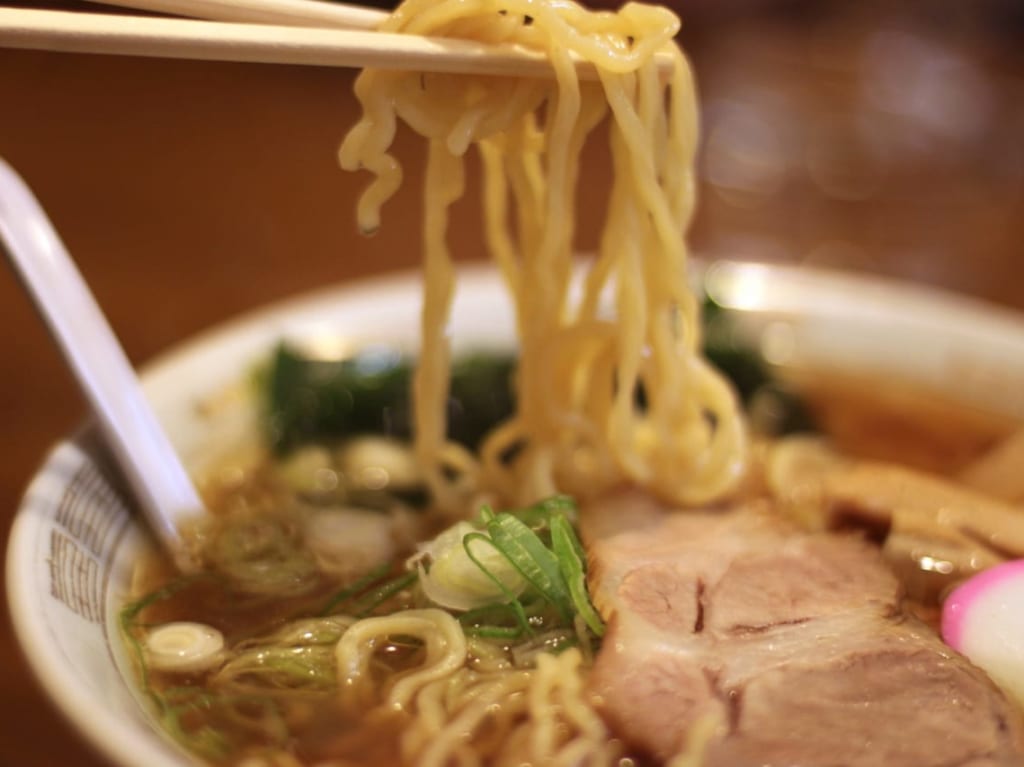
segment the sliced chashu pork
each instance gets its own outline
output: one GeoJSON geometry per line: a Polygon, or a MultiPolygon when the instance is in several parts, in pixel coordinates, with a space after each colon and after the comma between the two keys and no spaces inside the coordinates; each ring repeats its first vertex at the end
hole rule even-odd
{"type": "Polygon", "coordinates": [[[585,510],[583,532],[591,560],[590,587],[595,603],[610,625],[590,678],[606,717],[625,740],[663,761],[683,751],[690,728],[705,716],[721,723],[704,754],[707,767],[882,766],[1024,765],[1024,730],[1019,713],[982,673],[944,645],[930,629],[903,613],[898,583],[873,547],[855,538],[800,534],[773,516],[751,508],[724,513],[666,513],[647,497],[626,492],[585,510]]]}

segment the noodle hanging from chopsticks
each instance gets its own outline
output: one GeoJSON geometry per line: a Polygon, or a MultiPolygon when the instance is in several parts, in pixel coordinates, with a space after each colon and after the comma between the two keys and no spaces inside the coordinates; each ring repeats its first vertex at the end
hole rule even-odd
{"type": "Polygon", "coordinates": [[[546,52],[554,71],[554,80],[412,73],[365,70],[355,86],[365,114],[340,147],[342,167],[368,169],[376,176],[360,200],[357,218],[365,232],[380,226],[380,208],[401,184],[401,167],[388,153],[400,117],[429,142],[425,191],[422,350],[414,385],[416,449],[441,507],[465,510],[465,485],[494,492],[509,503],[526,503],[559,491],[586,498],[625,481],[636,483],[673,502],[694,505],[718,498],[736,486],[746,461],[745,435],[735,395],[723,378],[700,356],[699,305],[687,283],[687,252],[684,237],[694,206],[693,162],[697,129],[693,83],[687,61],[672,42],[679,20],[665,8],[629,3],[616,13],[590,11],[571,3],[410,0],[397,9],[384,30],[519,44],[546,52]],[[455,287],[455,272],[446,239],[449,208],[464,192],[463,156],[475,144],[483,158],[486,241],[514,300],[520,356],[516,413],[488,437],[478,459],[446,441],[445,409],[451,355],[445,329],[455,287]],[[599,249],[574,295],[574,227],[580,155],[585,140],[608,113],[614,173],[599,249]],[[580,82],[573,56],[595,64],[600,82],[580,82]],[[670,77],[661,77],[653,54],[669,49],[674,65],[670,77]]]}

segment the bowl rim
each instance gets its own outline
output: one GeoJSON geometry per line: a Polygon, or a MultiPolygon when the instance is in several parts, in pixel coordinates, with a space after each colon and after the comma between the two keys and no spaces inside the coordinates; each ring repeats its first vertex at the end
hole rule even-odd
{"type": "MultiPolygon", "coordinates": [[[[29,543],[41,530],[37,515],[46,513],[43,507],[49,494],[47,487],[53,480],[53,472],[59,468],[70,475],[88,460],[87,454],[76,448],[76,437],[85,433],[88,427],[82,427],[71,437],[58,443],[47,453],[26,490],[10,531],[6,568],[8,609],[18,646],[32,673],[51,705],[94,752],[119,765],[136,764],[137,755],[151,750],[153,739],[135,728],[126,726],[115,713],[104,707],[99,707],[87,687],[74,677],[66,678],[54,657],[58,650],[49,641],[50,628],[38,610],[32,591],[20,587],[22,575],[30,571],[35,564],[33,556],[37,548],[29,543]]],[[[158,757],[152,767],[171,767],[158,757]]],[[[102,627],[104,636],[109,638],[108,622],[104,621],[102,627]]],[[[62,664],[71,662],[62,658],[62,664]]]]}
{"type": "MultiPolygon", "coordinates": [[[[1020,351],[1020,380],[1024,380],[1024,313],[951,291],[874,275],[800,266],[723,261],[696,268],[709,285],[716,279],[733,308],[773,313],[782,316],[808,316],[817,323],[859,316],[876,328],[890,326],[895,316],[923,333],[965,330],[951,340],[961,344],[984,338],[986,343],[1008,345],[1020,351]]],[[[9,535],[6,566],[8,612],[19,648],[50,703],[95,751],[118,766],[138,764],[142,754],[153,767],[178,767],[192,759],[182,751],[180,760],[153,746],[160,732],[143,732],[106,708],[98,707],[89,689],[76,678],[64,679],[37,599],[23,575],[38,564],[33,539],[38,530],[42,499],[52,494],[55,466],[66,468],[88,461],[88,454],[77,444],[87,425],[59,442],[45,455],[22,494],[9,535]]],[[[139,369],[147,394],[166,398],[176,375],[198,356],[207,355],[230,343],[240,344],[247,355],[258,347],[266,352],[268,339],[291,324],[330,313],[332,306],[359,301],[404,300],[419,296],[420,274],[418,270],[394,272],[327,286],[254,308],[171,345],[139,369]]],[[[459,264],[458,292],[502,290],[498,272],[488,264],[459,264]]]]}

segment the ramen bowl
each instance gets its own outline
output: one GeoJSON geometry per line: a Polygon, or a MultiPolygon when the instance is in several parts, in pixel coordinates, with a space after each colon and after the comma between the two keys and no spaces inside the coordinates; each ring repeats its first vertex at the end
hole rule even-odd
{"type": "MultiPolygon", "coordinates": [[[[30,666],[57,707],[102,755],[116,765],[180,766],[193,760],[159,729],[139,688],[118,628],[118,613],[131,593],[133,566],[152,544],[137,512],[90,426],[55,446],[29,485],[11,533],[7,563],[8,598],[16,633],[30,666]]],[[[769,362],[786,369],[855,375],[858,380],[885,380],[928,391],[995,420],[1024,423],[1024,316],[956,295],[864,276],[746,263],[715,262],[698,276],[714,299],[733,313],[734,332],[759,348],[769,362]]],[[[411,352],[416,347],[420,302],[419,276],[407,274],[327,289],[246,315],[177,347],[146,367],[142,377],[148,398],[188,467],[199,474],[257,432],[255,406],[239,383],[283,339],[324,355],[339,356],[369,345],[384,344],[411,352]]],[[[449,327],[457,345],[510,344],[513,313],[497,274],[486,267],[463,269],[449,327]]]]}

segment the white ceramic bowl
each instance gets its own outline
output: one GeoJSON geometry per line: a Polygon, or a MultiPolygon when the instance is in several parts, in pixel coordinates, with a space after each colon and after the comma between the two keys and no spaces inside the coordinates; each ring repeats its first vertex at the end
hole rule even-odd
{"type": "MultiPolygon", "coordinates": [[[[7,565],[8,598],[16,632],[30,665],[57,706],[98,750],[115,764],[172,767],[190,763],[189,757],[156,729],[136,688],[115,621],[128,590],[131,566],[147,537],[89,428],[54,448],[30,485],[11,533],[7,565]]],[[[983,409],[1024,421],[1024,316],[947,294],[876,279],[800,269],[719,262],[705,272],[706,284],[720,302],[739,311],[743,331],[761,342],[774,358],[788,363],[883,374],[923,385],[983,409]]],[[[244,400],[221,402],[212,415],[196,405],[221,396],[282,338],[334,349],[384,342],[415,347],[420,302],[418,277],[406,275],[329,289],[256,312],[182,345],[147,367],[143,377],[146,392],[188,466],[199,472],[223,446],[245,435],[252,426],[251,406],[244,400]]],[[[463,269],[451,325],[453,337],[462,345],[510,341],[510,307],[492,270],[463,269]]]]}

